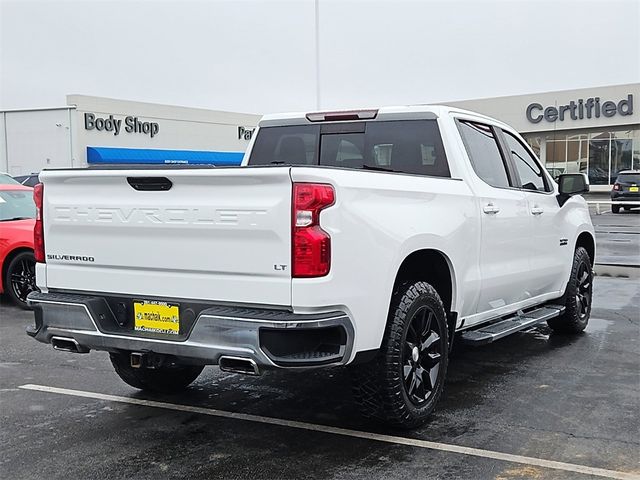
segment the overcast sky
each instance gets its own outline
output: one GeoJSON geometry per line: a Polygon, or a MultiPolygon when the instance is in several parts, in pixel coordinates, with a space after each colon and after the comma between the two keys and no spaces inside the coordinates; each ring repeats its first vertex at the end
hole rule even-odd
{"type": "Polygon", "coordinates": [[[312,0],[282,1],[58,1],[0,0],[0,109],[65,105],[65,94],[74,93],[233,111],[261,113],[294,110],[308,111],[320,108],[418,103],[508,95],[626,83],[640,82],[640,0],[466,1],[348,1],[318,0],[318,33],[316,38],[316,2],[312,0]]]}

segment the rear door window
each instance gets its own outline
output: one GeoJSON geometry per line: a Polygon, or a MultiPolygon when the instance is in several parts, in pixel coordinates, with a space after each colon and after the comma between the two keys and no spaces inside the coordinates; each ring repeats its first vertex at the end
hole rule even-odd
{"type": "Polygon", "coordinates": [[[501,154],[497,139],[492,128],[487,125],[475,122],[467,121],[459,121],[458,125],[469,157],[473,168],[477,175],[486,183],[494,187],[504,188],[511,187],[506,166],[501,154]]]}
{"type": "Polygon", "coordinates": [[[264,127],[259,130],[254,147],[249,160],[249,165],[312,165],[331,166],[343,168],[370,169],[431,176],[450,177],[450,171],[436,120],[408,120],[406,121],[388,121],[358,122],[279,127],[264,127]],[[283,141],[286,145],[282,154],[283,141]]]}

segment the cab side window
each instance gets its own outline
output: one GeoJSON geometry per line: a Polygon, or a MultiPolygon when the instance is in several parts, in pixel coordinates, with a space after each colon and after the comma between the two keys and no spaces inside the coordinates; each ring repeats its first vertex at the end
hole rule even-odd
{"type": "Polygon", "coordinates": [[[535,159],[516,137],[507,131],[503,131],[505,140],[514,164],[521,180],[521,188],[533,191],[546,192],[550,192],[550,186],[544,176],[542,168],[535,159]]]}
{"type": "Polygon", "coordinates": [[[474,122],[466,121],[459,121],[458,124],[468,154],[475,172],[484,182],[494,187],[505,188],[510,186],[507,170],[500,151],[496,137],[492,128],[486,125],[474,122]]]}

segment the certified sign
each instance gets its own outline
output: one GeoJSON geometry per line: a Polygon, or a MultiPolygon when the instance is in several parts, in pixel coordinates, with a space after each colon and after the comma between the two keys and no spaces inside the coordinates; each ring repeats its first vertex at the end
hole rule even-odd
{"type": "Polygon", "coordinates": [[[573,120],[577,120],[605,117],[612,117],[616,115],[626,116],[633,114],[633,94],[628,94],[626,99],[622,99],[617,102],[611,101],[601,101],[601,97],[595,97],[584,99],[573,100],[565,105],[544,107],[539,103],[532,103],[527,106],[526,111],[526,116],[529,122],[534,123],[538,123],[544,120],[550,122],[563,121],[567,118],[573,120]]]}

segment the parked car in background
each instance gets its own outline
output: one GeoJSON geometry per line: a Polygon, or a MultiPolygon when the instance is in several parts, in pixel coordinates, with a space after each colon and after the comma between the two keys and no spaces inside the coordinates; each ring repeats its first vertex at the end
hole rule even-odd
{"type": "Polygon", "coordinates": [[[0,185],[20,185],[20,182],[17,181],[8,174],[9,173],[0,172],[0,185]]]}
{"type": "Polygon", "coordinates": [[[619,213],[621,208],[621,207],[628,211],[633,207],[640,207],[640,170],[626,170],[621,172],[620,171],[611,191],[611,200],[617,202],[629,202],[625,205],[615,204],[612,205],[612,213],[619,213]]]}
{"type": "Polygon", "coordinates": [[[21,184],[25,186],[32,187],[34,187],[39,181],[38,173],[31,173],[33,174],[12,177],[21,184]]]}
{"type": "Polygon", "coordinates": [[[36,214],[35,204],[33,198],[33,189],[16,183],[17,184],[0,184],[0,293],[6,293],[14,303],[22,308],[28,308],[26,301],[27,295],[36,289],[35,284],[35,263],[33,242],[34,238],[33,233],[36,214]]]}

